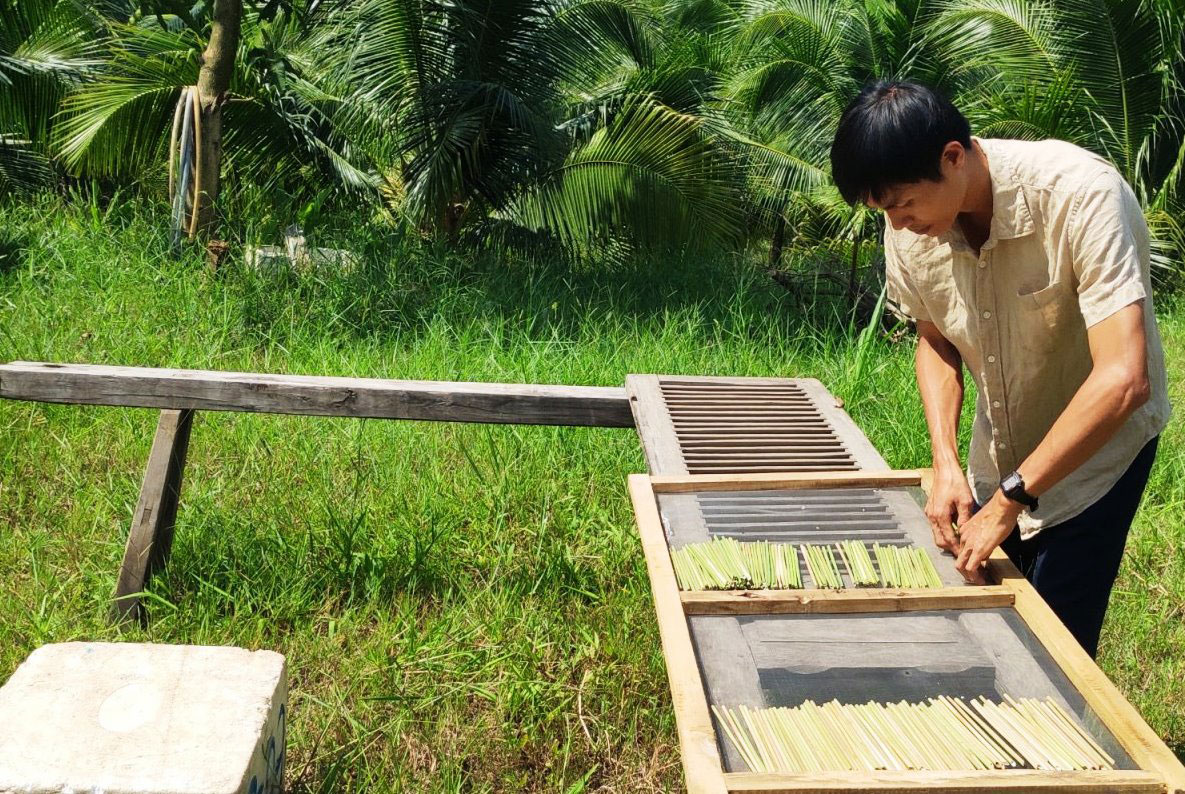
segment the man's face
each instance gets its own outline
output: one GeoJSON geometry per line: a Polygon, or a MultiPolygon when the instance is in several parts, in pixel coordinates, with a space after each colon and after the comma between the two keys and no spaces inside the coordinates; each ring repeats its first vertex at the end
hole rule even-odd
{"type": "Polygon", "coordinates": [[[938,181],[925,180],[891,186],[878,200],[870,197],[866,203],[870,208],[883,210],[888,221],[895,230],[907,229],[919,235],[938,236],[949,230],[956,221],[964,200],[966,190],[964,166],[966,159],[962,145],[952,141],[943,152],[941,162],[942,178],[938,181]]]}

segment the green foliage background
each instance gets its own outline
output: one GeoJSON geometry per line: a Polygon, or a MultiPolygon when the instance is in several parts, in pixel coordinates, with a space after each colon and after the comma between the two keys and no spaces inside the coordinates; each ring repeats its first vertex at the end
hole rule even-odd
{"type": "MultiPolygon", "coordinates": [[[[248,5],[225,122],[226,186],[221,207],[232,237],[253,223],[271,235],[294,220],[316,223],[327,211],[372,216],[454,243],[601,258],[646,248],[720,250],[774,245],[826,273],[860,257],[850,247],[874,236],[878,220],[845,206],[828,182],[827,152],[838,113],[867,80],[894,77],[921,79],[949,93],[983,136],[1068,139],[1109,157],[1138,191],[1159,242],[1158,263],[1168,266],[1179,258],[1182,169],[1185,165],[1185,15],[1178,0],[813,0],[290,0],[248,5]]],[[[162,194],[168,128],[179,88],[195,81],[211,3],[56,0],[0,0],[0,179],[11,188],[96,179],[102,190],[162,194]]]]}

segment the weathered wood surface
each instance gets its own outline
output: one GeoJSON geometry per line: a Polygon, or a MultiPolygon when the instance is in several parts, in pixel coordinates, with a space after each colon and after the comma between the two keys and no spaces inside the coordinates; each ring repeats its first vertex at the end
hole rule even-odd
{"type": "Polygon", "coordinates": [[[879,471],[862,470],[854,471],[842,471],[733,474],[666,475],[656,474],[650,479],[655,493],[698,493],[718,491],[780,490],[852,487],[899,487],[920,485],[920,470],[886,470],[879,471]]]}
{"type": "Polygon", "coordinates": [[[171,549],[181,486],[194,412],[190,410],[163,410],[160,416],[144,477],[138,503],[134,513],[117,582],[111,613],[113,621],[144,617],[140,598],[136,594],[142,592],[152,574],[163,568],[171,549]]]}
{"type": "Polygon", "coordinates": [[[719,473],[829,470],[885,467],[885,463],[832,396],[814,379],[726,378],[697,376],[631,375],[625,381],[652,473],[719,473]]]}
{"type": "MultiPolygon", "coordinates": [[[[711,699],[735,705],[762,706],[764,701],[756,666],[737,620],[713,619],[707,622],[691,615],[688,625],[694,651],[704,679],[712,682],[711,699]]],[[[673,494],[662,497],[660,513],[667,544],[705,541],[709,539],[708,529],[695,496],[688,494],[673,494]]],[[[744,761],[730,742],[721,742],[720,747],[727,768],[740,768],[744,761]]]]}
{"type": "Polygon", "coordinates": [[[801,774],[767,774],[733,773],[724,775],[728,791],[737,794],[861,794],[868,791],[883,794],[904,794],[908,792],[924,792],[928,794],[965,794],[969,792],[991,792],[995,794],[1027,794],[1032,791],[1047,794],[1157,794],[1164,791],[1164,785],[1156,775],[1142,771],[1089,771],[1067,772],[1031,770],[990,770],[970,772],[950,771],[914,771],[840,772],[801,774]]]}
{"type": "Polygon", "coordinates": [[[721,761],[717,747],[716,736],[686,619],[678,597],[677,583],[662,530],[657,505],[645,475],[629,475],[629,488],[650,579],[675,714],[687,790],[693,794],[725,794],[721,761]]]}
{"type": "Polygon", "coordinates": [[[1000,586],[965,586],[922,590],[893,589],[825,590],[748,590],[720,591],[685,591],[680,594],[687,615],[821,614],[843,614],[918,611],[942,609],[971,609],[1010,606],[1014,603],[1014,594],[1000,586]]]}
{"type": "Polygon", "coordinates": [[[658,377],[654,375],[627,375],[625,383],[634,422],[646,456],[649,471],[679,474],[686,474],[687,470],[672,423],[661,394],[658,377]]]}
{"type": "Polygon", "coordinates": [[[460,422],[631,427],[635,426],[624,388],[579,386],[392,380],[387,379],[267,374],[73,364],[18,362],[0,365],[0,397],[45,402],[176,409],[185,409],[460,422]]]}

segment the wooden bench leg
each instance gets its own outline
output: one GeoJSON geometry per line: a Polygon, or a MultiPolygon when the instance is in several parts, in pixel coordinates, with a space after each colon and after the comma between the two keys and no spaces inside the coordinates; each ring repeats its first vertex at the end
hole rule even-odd
{"type": "Polygon", "coordinates": [[[161,411],[137,506],[133,518],[118,579],[111,615],[112,621],[121,622],[135,617],[143,621],[145,615],[139,596],[152,575],[164,567],[171,548],[183,473],[194,412],[190,409],[161,411]]]}

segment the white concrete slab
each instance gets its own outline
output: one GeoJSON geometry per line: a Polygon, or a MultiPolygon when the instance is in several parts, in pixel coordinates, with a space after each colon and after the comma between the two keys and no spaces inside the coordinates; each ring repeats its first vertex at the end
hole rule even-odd
{"type": "Polygon", "coordinates": [[[0,794],[272,794],[282,787],[287,717],[287,688],[284,656],[270,651],[248,651],[240,648],[116,643],[66,643],[43,646],[32,653],[0,690],[0,794]]]}

